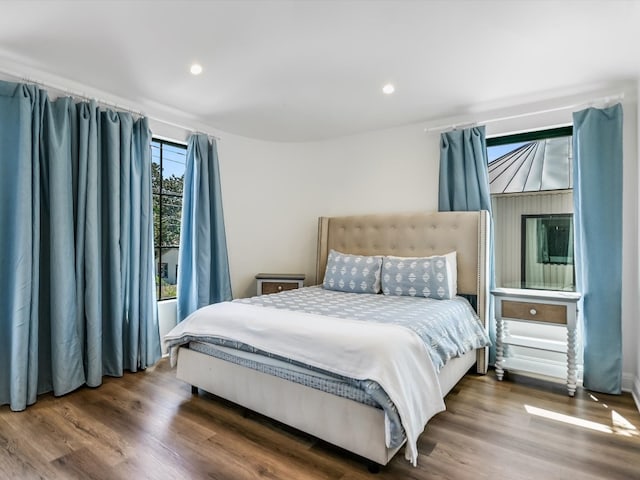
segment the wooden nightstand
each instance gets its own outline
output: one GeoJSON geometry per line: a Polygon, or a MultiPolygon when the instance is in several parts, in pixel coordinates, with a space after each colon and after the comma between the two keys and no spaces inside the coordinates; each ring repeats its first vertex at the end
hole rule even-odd
{"type": "Polygon", "coordinates": [[[556,377],[565,378],[569,396],[575,396],[577,373],[576,329],[577,323],[577,303],[581,296],[579,293],[540,290],[499,288],[491,291],[495,298],[496,336],[496,373],[498,380],[503,380],[504,370],[518,370],[556,377]],[[567,328],[567,342],[547,340],[533,337],[513,335],[509,333],[508,322],[527,322],[567,328]],[[513,356],[504,355],[508,345],[526,348],[554,352],[565,353],[567,359],[566,370],[538,365],[534,362],[513,356]]]}
{"type": "Polygon", "coordinates": [[[288,290],[298,289],[302,287],[305,278],[305,274],[279,274],[261,273],[255,276],[257,283],[257,294],[259,295],[277,293],[288,290]]]}

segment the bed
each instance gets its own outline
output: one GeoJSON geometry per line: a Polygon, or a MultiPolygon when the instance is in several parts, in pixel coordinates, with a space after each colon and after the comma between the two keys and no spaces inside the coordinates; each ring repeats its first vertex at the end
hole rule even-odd
{"type": "MultiPolygon", "coordinates": [[[[190,384],[195,391],[199,388],[260,413],[359,455],[378,465],[386,465],[402,445],[389,445],[389,419],[384,410],[277,376],[217,357],[195,349],[182,346],[172,349],[172,355],[177,362],[177,377],[190,384]]],[[[370,215],[339,217],[320,217],[318,225],[318,238],[316,278],[321,284],[331,250],[356,255],[391,255],[401,257],[426,257],[455,251],[457,259],[457,293],[470,298],[481,322],[486,329],[488,312],[488,213],[483,211],[470,212],[439,212],[387,215],[370,215]]],[[[477,373],[487,373],[487,348],[479,348],[459,357],[449,359],[436,375],[443,398],[475,363],[477,373]]],[[[288,312],[281,310],[264,309],[284,319],[290,316],[288,312]]],[[[234,319],[229,326],[236,324],[234,319]]]]}

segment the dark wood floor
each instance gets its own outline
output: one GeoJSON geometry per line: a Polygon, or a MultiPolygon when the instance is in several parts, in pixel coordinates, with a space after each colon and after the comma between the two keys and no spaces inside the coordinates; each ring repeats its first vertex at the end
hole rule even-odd
{"type": "Polygon", "coordinates": [[[467,375],[446,399],[447,410],[431,420],[419,441],[419,466],[413,469],[399,453],[378,475],[370,475],[361,459],[253,413],[243,417],[243,409],[206,394],[192,396],[189,386],[175,379],[175,374],[164,359],[153,369],[119,378],[106,378],[102,387],[95,389],[84,388],[58,399],[46,394],[24,412],[11,412],[7,406],[0,407],[0,478],[93,479],[334,479],[348,480],[369,479],[640,479],[640,416],[630,396],[591,395],[580,388],[573,399],[566,396],[563,386],[512,375],[500,384],[492,373],[486,376],[467,375]]]}

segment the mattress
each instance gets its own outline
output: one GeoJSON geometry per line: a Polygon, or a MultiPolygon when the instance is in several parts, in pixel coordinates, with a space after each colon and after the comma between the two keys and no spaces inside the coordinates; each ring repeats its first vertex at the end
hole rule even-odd
{"type": "Polygon", "coordinates": [[[265,373],[345,398],[374,407],[381,408],[378,402],[371,397],[366,391],[356,385],[349,379],[332,374],[325,373],[311,367],[304,367],[270,356],[218,345],[197,341],[189,342],[189,349],[265,373]]]}

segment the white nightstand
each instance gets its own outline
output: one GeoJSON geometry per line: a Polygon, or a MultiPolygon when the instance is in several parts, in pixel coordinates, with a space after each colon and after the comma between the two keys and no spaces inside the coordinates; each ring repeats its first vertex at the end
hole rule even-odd
{"type": "Polygon", "coordinates": [[[303,287],[303,283],[305,278],[305,274],[282,274],[260,273],[255,276],[257,283],[257,295],[276,293],[288,290],[291,290],[303,287]]]}
{"type": "Polygon", "coordinates": [[[503,380],[504,370],[515,370],[536,373],[556,377],[565,378],[569,396],[575,395],[577,377],[577,352],[576,348],[577,304],[581,296],[579,293],[541,290],[499,288],[492,291],[495,299],[496,333],[496,373],[498,380],[503,380]],[[565,353],[567,359],[566,370],[550,368],[547,364],[543,367],[535,362],[504,354],[508,345],[553,352],[565,353]],[[548,325],[567,329],[567,341],[555,341],[526,336],[510,335],[507,322],[528,322],[548,325]]]}

